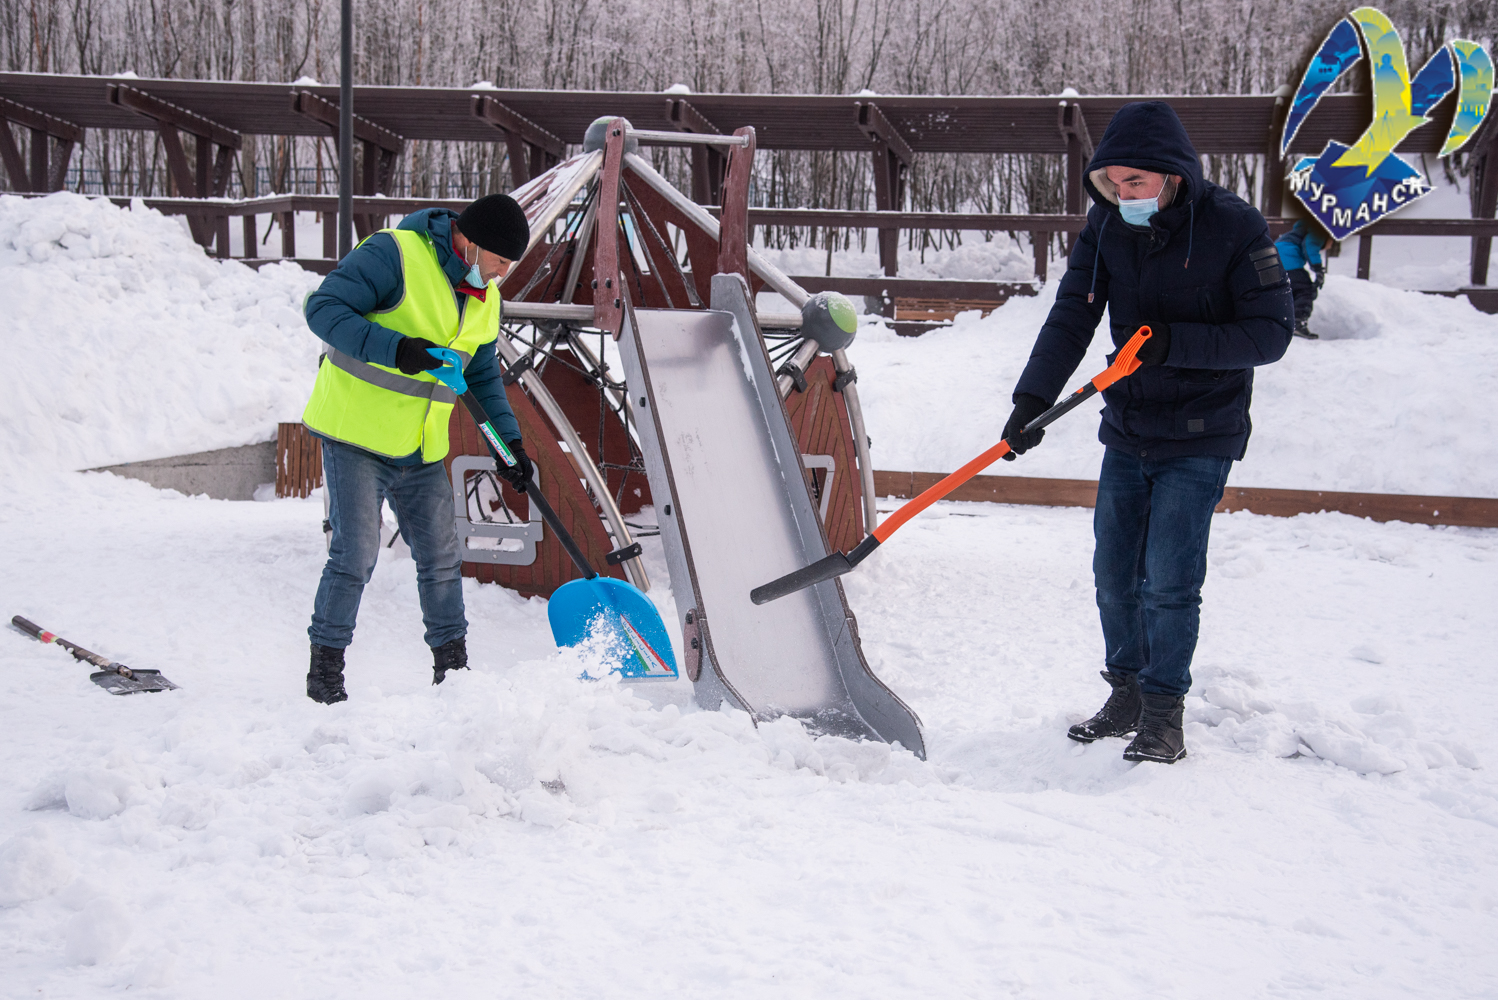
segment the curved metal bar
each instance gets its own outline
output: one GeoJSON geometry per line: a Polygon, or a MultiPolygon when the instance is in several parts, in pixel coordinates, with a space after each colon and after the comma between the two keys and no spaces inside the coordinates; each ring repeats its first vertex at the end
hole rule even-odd
{"type": "Polygon", "coordinates": [[[707,145],[744,146],[748,144],[748,140],[743,136],[705,133],[691,133],[643,130],[631,127],[628,133],[646,144],[669,146],[707,145]]]}
{"type": "Polygon", "coordinates": [[[549,202],[544,211],[530,223],[530,236],[526,252],[530,252],[549,230],[552,225],[569,207],[573,198],[598,172],[602,165],[603,155],[600,150],[585,154],[583,161],[577,165],[573,173],[559,189],[554,198],[549,191],[546,196],[549,202]]]}
{"type": "MultiPolygon", "coordinates": [[[[868,439],[855,382],[849,382],[842,390],[849,415],[859,467],[863,498],[865,530],[866,535],[872,533],[877,524],[877,512],[872,463],[868,445],[868,439]]],[[[845,351],[841,349],[832,353],[835,370],[840,374],[853,370],[845,351]]]]}
{"type": "MultiPolygon", "coordinates": [[[[689,199],[663,177],[640,155],[627,153],[624,159],[629,168],[670,203],[716,240],[720,234],[719,222],[706,212],[702,207],[689,199]]],[[[778,268],[768,262],[751,247],[748,251],[750,270],[770,288],[784,297],[797,309],[802,308],[810,297],[809,293],[778,268]]]]}
{"type": "MultiPolygon", "coordinates": [[[[548,303],[506,300],[502,311],[507,319],[537,319],[570,321],[591,327],[593,315],[591,304],[548,303]]],[[[793,330],[801,328],[802,318],[799,313],[784,313],[780,314],[763,313],[757,315],[762,329],[793,330]]]]}
{"type": "MultiPolygon", "coordinates": [[[[588,260],[587,256],[591,243],[598,206],[598,200],[595,196],[589,201],[579,228],[574,253],[574,258],[562,294],[562,301],[568,304],[572,303],[576,287],[583,268],[588,260]]],[[[588,317],[591,321],[592,311],[590,305],[588,317]]]]}
{"type": "MultiPolygon", "coordinates": [[[[520,376],[520,380],[566,443],[583,474],[584,478],[601,507],[619,548],[624,548],[633,544],[632,536],[608,490],[606,481],[599,471],[576,431],[539,376],[532,370],[527,370],[520,376]]],[[[631,583],[642,591],[648,591],[651,584],[640,558],[627,559],[622,564],[631,583]]],[[[507,367],[513,366],[520,358],[519,353],[506,337],[502,336],[496,342],[497,351],[507,367]]]]}
{"type": "MultiPolygon", "coordinates": [[[[794,366],[803,373],[819,351],[819,346],[816,341],[808,338],[804,340],[802,344],[790,358],[787,363],[794,366]]],[[[790,375],[776,375],[777,388],[782,399],[787,399],[795,382],[790,375]]]]}

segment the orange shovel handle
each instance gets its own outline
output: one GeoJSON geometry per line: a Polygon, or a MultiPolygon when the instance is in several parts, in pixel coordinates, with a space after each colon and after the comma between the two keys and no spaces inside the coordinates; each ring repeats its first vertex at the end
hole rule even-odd
{"type": "MultiPolygon", "coordinates": [[[[909,520],[951,492],[1012,450],[1008,440],[1003,439],[899,508],[875,528],[872,534],[881,544],[909,520]]],[[[1137,370],[1141,366],[1136,354],[1151,335],[1149,326],[1142,326],[1119,352],[1110,366],[1066,399],[1052,407],[1026,425],[1026,431],[1042,428],[1087,399],[1137,370]]]]}

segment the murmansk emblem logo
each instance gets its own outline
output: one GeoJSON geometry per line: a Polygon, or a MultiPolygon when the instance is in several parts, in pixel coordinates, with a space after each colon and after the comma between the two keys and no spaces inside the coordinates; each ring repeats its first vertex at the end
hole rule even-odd
{"type": "Polygon", "coordinates": [[[1286,119],[1280,153],[1285,155],[1299,127],[1332,84],[1358,62],[1366,45],[1372,81],[1373,121],[1352,147],[1330,140],[1319,157],[1302,157],[1288,175],[1292,192],[1338,241],[1434,190],[1419,169],[1392,151],[1412,130],[1432,120],[1426,114],[1459,86],[1458,104],[1440,156],[1454,153],[1474,134],[1489,110],[1494,82],[1494,64],[1488,52],[1478,43],[1458,39],[1442,46],[1411,80],[1403,42],[1388,18],[1376,8],[1362,6],[1337,23],[1310,62],[1286,119]]]}

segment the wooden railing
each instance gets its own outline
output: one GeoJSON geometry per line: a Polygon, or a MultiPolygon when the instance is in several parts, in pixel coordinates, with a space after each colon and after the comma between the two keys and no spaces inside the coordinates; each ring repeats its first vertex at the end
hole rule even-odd
{"type": "MultiPolygon", "coordinates": [[[[169,198],[138,199],[167,215],[188,215],[206,221],[214,236],[212,252],[221,259],[230,257],[230,219],[241,218],[246,263],[258,263],[258,216],[279,216],[282,258],[291,259],[310,270],[325,274],[336,264],[338,198],[331,195],[274,195],[244,200],[169,198]],[[294,221],[295,212],[321,213],[321,252],[315,256],[299,255],[294,221]]],[[[1033,239],[1035,281],[1047,280],[1048,241],[1036,238],[1038,234],[1079,233],[1086,224],[1086,215],[1043,215],[751,208],[747,216],[751,227],[765,225],[851,229],[1029,233],[1033,239]]],[[[884,299],[886,315],[896,318],[895,300],[941,301],[991,309],[1014,295],[1036,294],[1034,282],[993,282],[923,279],[792,276],[811,291],[829,290],[884,299]]],[[[1466,296],[1476,307],[1490,313],[1498,312],[1498,286],[1487,286],[1489,249],[1494,236],[1498,236],[1498,219],[1387,219],[1378,222],[1360,232],[1357,277],[1370,278],[1373,240],[1378,237],[1466,237],[1473,240],[1471,285],[1458,290],[1442,290],[1431,294],[1466,296]]],[[[353,212],[377,227],[381,220],[429,207],[448,207],[460,212],[468,201],[410,198],[354,197],[353,212]]],[[[1267,219],[1273,237],[1288,230],[1296,220],[1276,217],[1267,219]]],[[[137,199],[114,197],[110,200],[123,206],[137,199]]]]}
{"type": "MultiPolygon", "coordinates": [[[[1283,517],[1326,511],[1340,512],[1373,520],[1498,528],[1498,499],[1484,498],[1294,490],[1228,486],[1217,512],[1245,510],[1258,514],[1283,517]]],[[[977,475],[947,496],[948,501],[976,501],[1026,505],[1095,507],[1098,485],[1097,481],[990,475],[977,475]]],[[[941,480],[946,474],[874,471],[877,496],[904,499],[913,497],[941,480]]]]}

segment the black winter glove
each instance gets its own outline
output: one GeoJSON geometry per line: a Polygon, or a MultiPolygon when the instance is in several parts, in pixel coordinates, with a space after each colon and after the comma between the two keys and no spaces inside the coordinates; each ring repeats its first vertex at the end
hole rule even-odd
{"type": "Polygon", "coordinates": [[[405,375],[415,375],[423,371],[430,371],[443,367],[443,362],[436,357],[428,353],[428,349],[440,346],[423,338],[406,336],[398,342],[396,353],[396,367],[405,375]]]}
{"type": "Polygon", "coordinates": [[[1003,430],[1002,438],[1009,442],[1011,450],[1002,457],[1007,461],[1013,461],[1018,454],[1022,454],[1039,444],[1045,433],[1042,428],[1028,433],[1021,433],[1024,426],[1051,407],[1045,400],[1030,394],[1017,394],[1014,399],[1015,406],[1003,430]]]}
{"type": "Polygon", "coordinates": [[[505,442],[516,460],[515,466],[506,466],[501,458],[495,456],[499,475],[518,493],[524,494],[532,477],[533,465],[519,440],[505,442]]]}
{"type": "Polygon", "coordinates": [[[1142,368],[1165,363],[1171,345],[1171,330],[1168,323],[1143,323],[1151,328],[1151,337],[1144,342],[1136,356],[1142,368]]]}

